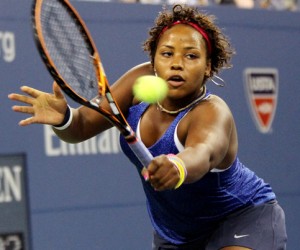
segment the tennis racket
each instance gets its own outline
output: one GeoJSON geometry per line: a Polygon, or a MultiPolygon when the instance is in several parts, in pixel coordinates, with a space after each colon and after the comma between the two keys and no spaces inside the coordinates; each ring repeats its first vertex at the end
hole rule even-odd
{"type": "Polygon", "coordinates": [[[101,62],[100,56],[85,23],[72,5],[66,0],[34,0],[32,8],[32,15],[34,36],[37,47],[42,59],[51,75],[65,93],[76,102],[97,111],[111,122],[115,126],[116,126],[144,167],[147,167],[153,157],[143,143],[138,139],[126,120],[111,93],[108,81],[101,62]],[[100,104],[105,97],[110,105],[110,110],[103,109],[100,104]]]}

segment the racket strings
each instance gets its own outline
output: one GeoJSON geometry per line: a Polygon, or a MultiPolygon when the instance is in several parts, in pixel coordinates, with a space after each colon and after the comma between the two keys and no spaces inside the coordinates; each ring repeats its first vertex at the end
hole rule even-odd
{"type": "Polygon", "coordinates": [[[88,42],[85,39],[85,34],[77,23],[77,21],[74,16],[70,13],[65,5],[59,1],[55,0],[44,0],[42,6],[40,18],[45,46],[57,70],[63,79],[74,89],[77,94],[86,99],[90,100],[98,94],[98,81],[96,76],[92,49],[88,42]]]}

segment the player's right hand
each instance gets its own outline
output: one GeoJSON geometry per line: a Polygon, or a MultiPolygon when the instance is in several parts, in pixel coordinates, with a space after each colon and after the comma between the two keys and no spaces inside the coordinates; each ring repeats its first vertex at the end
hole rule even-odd
{"type": "Polygon", "coordinates": [[[31,116],[26,119],[20,121],[19,124],[21,126],[25,126],[36,123],[40,124],[57,125],[63,122],[67,107],[67,102],[63,94],[58,85],[54,81],[53,86],[53,94],[48,93],[40,91],[36,89],[26,86],[22,86],[21,91],[25,94],[19,94],[13,93],[7,96],[9,99],[20,102],[27,105],[14,105],[12,108],[14,111],[22,113],[30,114],[31,116]]]}

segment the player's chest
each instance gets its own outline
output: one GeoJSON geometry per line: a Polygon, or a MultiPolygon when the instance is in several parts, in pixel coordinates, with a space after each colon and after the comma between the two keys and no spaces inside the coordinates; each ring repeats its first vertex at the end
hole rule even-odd
{"type": "MultiPolygon", "coordinates": [[[[172,132],[174,133],[173,129],[177,126],[176,117],[177,116],[170,116],[162,114],[160,110],[152,109],[154,110],[149,110],[149,112],[145,112],[145,113],[142,117],[139,124],[139,130],[141,138],[144,144],[148,147],[152,146],[154,144],[159,140],[163,138],[168,139],[170,137],[163,137],[168,131],[168,133],[172,132]],[[172,129],[171,127],[172,124],[172,129]]],[[[173,137],[173,133],[171,136],[173,137]]]]}

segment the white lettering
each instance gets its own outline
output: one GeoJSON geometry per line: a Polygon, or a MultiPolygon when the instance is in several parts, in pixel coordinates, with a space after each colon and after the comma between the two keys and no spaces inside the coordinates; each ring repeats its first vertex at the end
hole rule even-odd
{"type": "Polygon", "coordinates": [[[0,167],[0,203],[6,202],[10,202],[14,200],[17,201],[21,201],[22,197],[21,180],[21,174],[22,168],[19,166],[15,166],[11,168],[7,167],[0,167]]]}
{"type": "Polygon", "coordinates": [[[251,83],[251,89],[254,91],[270,91],[274,92],[276,89],[275,90],[275,85],[273,79],[271,77],[263,76],[259,76],[261,77],[256,77],[252,78],[251,83]]]}
{"type": "Polygon", "coordinates": [[[7,32],[0,31],[0,58],[7,62],[11,62],[15,60],[16,54],[15,37],[14,33],[6,31],[7,32]]]}
{"type": "Polygon", "coordinates": [[[44,128],[45,153],[48,156],[54,157],[61,156],[89,155],[102,154],[116,154],[120,152],[119,144],[118,140],[119,136],[119,133],[116,127],[104,132],[98,136],[92,138],[81,143],[75,144],[70,144],[63,141],[58,138],[50,126],[45,125],[44,128]]]}

